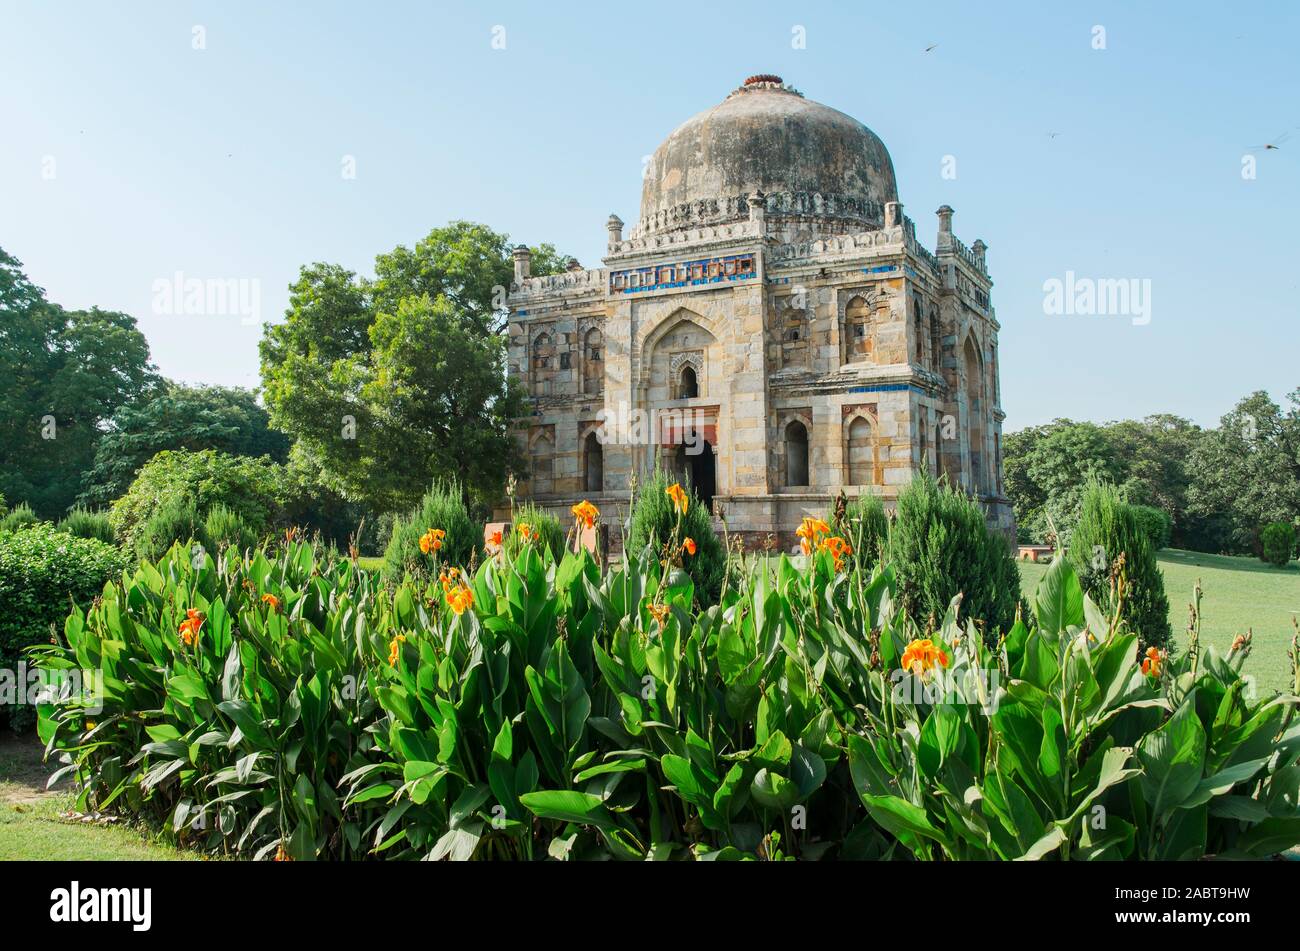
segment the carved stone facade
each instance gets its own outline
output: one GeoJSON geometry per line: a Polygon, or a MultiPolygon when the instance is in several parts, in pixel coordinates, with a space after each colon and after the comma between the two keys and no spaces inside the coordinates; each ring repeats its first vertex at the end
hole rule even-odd
{"type": "Polygon", "coordinates": [[[934,254],[921,245],[897,198],[892,164],[881,140],[854,119],[806,99],[774,77],[754,77],[720,104],[680,126],[657,151],[648,168],[639,226],[625,239],[621,220],[611,215],[605,267],[531,278],[527,248],[517,248],[509,304],[509,370],[531,393],[533,413],[519,424],[532,472],[520,492],[567,521],[569,505],[589,497],[611,523],[625,516],[631,480],[660,464],[675,471],[725,515],[729,530],[758,545],[773,533],[787,549],[803,515],[824,514],[837,494],[876,493],[891,507],[901,487],[923,466],[979,497],[993,526],[1013,535],[1012,511],[1002,488],[998,332],[983,242],[967,247],[952,234],[952,208],[941,207],[934,254]]]}

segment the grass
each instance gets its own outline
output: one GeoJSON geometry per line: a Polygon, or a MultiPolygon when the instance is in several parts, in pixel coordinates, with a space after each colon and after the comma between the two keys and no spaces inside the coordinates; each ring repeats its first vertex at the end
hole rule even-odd
{"type": "Polygon", "coordinates": [[[368,571],[377,572],[382,570],[384,563],[384,558],[381,556],[360,556],[357,560],[360,567],[368,571]]]}
{"type": "Polygon", "coordinates": [[[0,861],[29,860],[46,861],[101,860],[186,860],[200,858],[197,854],[183,852],[159,840],[151,832],[126,822],[87,821],[67,815],[74,802],[68,792],[49,792],[44,788],[50,771],[41,761],[42,748],[33,736],[17,737],[6,733],[0,740],[0,861]]]}
{"type": "MultiPolygon", "coordinates": [[[[1243,671],[1254,676],[1261,690],[1282,690],[1291,688],[1291,667],[1288,652],[1293,631],[1291,618],[1300,612],[1300,564],[1277,568],[1250,557],[1215,555],[1165,548],[1158,555],[1170,604],[1170,620],[1178,646],[1185,647],[1188,607],[1198,577],[1203,587],[1201,645],[1213,644],[1219,652],[1227,652],[1235,635],[1251,629],[1254,633],[1252,651],[1243,671]]],[[[1029,597],[1047,569],[1047,563],[1020,562],[1022,591],[1029,597]]]]}

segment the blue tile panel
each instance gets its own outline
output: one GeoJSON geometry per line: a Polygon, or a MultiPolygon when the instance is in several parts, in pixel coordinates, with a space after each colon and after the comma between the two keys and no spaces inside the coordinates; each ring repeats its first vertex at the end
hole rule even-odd
{"type": "Polygon", "coordinates": [[[894,384],[877,384],[851,388],[846,392],[856,394],[861,393],[894,392],[905,391],[914,389],[918,392],[923,392],[920,387],[904,383],[896,383],[894,384]]]}
{"type": "Polygon", "coordinates": [[[631,294],[665,289],[708,285],[752,279],[757,276],[755,254],[738,255],[629,269],[611,272],[609,288],[611,293],[631,294]],[[717,273],[710,277],[710,271],[715,269],[717,273]],[[726,273],[730,264],[732,273],[726,273]]]}

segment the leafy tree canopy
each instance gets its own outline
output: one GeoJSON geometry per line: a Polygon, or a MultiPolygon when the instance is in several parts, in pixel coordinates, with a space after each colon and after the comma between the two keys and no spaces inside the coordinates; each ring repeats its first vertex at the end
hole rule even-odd
{"type": "MultiPolygon", "coordinates": [[[[504,292],[514,274],[509,238],[475,223],[455,222],[433,231],[412,249],[400,247],[378,257],[373,281],[337,265],[319,263],[304,267],[292,288],[285,323],[267,326],[261,345],[263,392],[273,425],[291,435],[304,462],[319,471],[326,485],[349,500],[366,502],[383,512],[412,505],[435,478],[455,479],[468,496],[493,497],[518,459],[510,433],[511,422],[522,412],[523,400],[507,379],[504,367],[505,341],[502,335],[504,292]]],[[[534,252],[533,274],[559,270],[564,257],[545,245],[534,252]]]]}
{"type": "Polygon", "coordinates": [[[105,310],[69,311],[47,301],[42,290],[28,282],[17,260],[0,249],[0,378],[6,381],[0,392],[0,491],[13,502],[28,502],[43,518],[62,516],[74,504],[83,471],[90,466],[107,420],[122,407],[151,395],[159,381],[150,362],[147,342],[130,315],[105,310]]]}
{"type": "Polygon", "coordinates": [[[232,455],[255,457],[269,455],[275,462],[286,462],[290,445],[288,437],[269,428],[269,414],[258,404],[255,392],[246,389],[211,386],[191,387],[168,382],[147,402],[122,406],[110,420],[108,432],[99,440],[92,469],[86,473],[79,503],[89,506],[104,505],[123,494],[141,468],[160,451],[215,449],[232,455]]]}

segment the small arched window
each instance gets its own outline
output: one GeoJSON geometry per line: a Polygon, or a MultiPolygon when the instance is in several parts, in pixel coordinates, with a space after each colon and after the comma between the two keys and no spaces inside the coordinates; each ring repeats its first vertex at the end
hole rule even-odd
{"type": "Polygon", "coordinates": [[[802,422],[795,420],[788,424],[785,431],[785,447],[786,477],[785,484],[789,487],[805,487],[809,485],[809,442],[807,429],[802,422]]]}
{"type": "Polygon", "coordinates": [[[588,434],[584,442],[584,454],[583,459],[585,478],[585,488],[588,493],[598,493],[603,491],[603,448],[595,431],[588,434]]]}
{"type": "Polygon", "coordinates": [[[677,399],[693,399],[699,396],[698,378],[694,367],[688,364],[683,366],[679,374],[677,399]]]}

